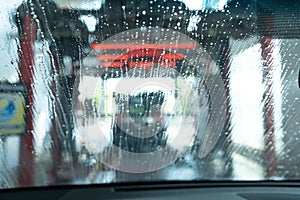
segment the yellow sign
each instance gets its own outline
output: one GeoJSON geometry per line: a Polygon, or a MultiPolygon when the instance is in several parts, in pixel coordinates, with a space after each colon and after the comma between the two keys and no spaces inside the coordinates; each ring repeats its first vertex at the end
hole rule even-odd
{"type": "Polygon", "coordinates": [[[13,93],[8,93],[2,92],[4,93],[0,93],[0,135],[6,135],[23,134],[25,131],[26,126],[25,117],[26,116],[25,109],[25,100],[24,96],[20,93],[17,92],[13,93]]]}

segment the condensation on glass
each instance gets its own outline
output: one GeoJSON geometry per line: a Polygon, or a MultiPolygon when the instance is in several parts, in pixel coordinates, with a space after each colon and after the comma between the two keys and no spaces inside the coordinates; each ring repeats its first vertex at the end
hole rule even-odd
{"type": "Polygon", "coordinates": [[[7,188],[48,185],[151,181],[192,180],[287,180],[300,178],[299,159],[300,116],[297,109],[300,102],[298,82],[300,45],[299,36],[300,6],[298,2],[246,1],[233,0],[229,1],[137,0],[76,1],[72,0],[14,0],[4,3],[0,13],[3,24],[0,29],[0,52],[2,60],[0,78],[0,188],[7,188]]]}

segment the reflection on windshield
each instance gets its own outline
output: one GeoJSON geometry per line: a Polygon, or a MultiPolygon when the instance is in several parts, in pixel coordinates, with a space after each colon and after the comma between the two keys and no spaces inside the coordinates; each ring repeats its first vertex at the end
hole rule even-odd
{"type": "Polygon", "coordinates": [[[297,107],[299,103],[298,85],[299,57],[299,4],[292,2],[280,5],[267,1],[193,1],[159,0],[139,1],[107,0],[103,1],[47,0],[15,1],[5,3],[5,12],[0,12],[6,24],[0,30],[2,64],[0,68],[0,188],[7,188],[48,185],[185,180],[282,180],[299,179],[299,125],[300,117],[297,107]]]}

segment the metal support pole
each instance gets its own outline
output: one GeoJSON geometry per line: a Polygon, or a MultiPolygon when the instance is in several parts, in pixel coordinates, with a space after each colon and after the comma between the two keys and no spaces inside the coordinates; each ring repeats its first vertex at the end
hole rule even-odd
{"type": "Polygon", "coordinates": [[[225,132],[225,140],[226,138],[225,147],[225,152],[224,157],[226,160],[226,164],[227,168],[225,173],[225,177],[231,177],[233,169],[232,168],[232,155],[231,157],[232,151],[232,147],[231,130],[232,126],[231,121],[232,116],[231,109],[230,82],[230,64],[231,54],[230,50],[229,39],[226,43],[224,50],[225,50],[224,61],[223,77],[225,85],[226,103],[226,115],[225,128],[224,126],[225,132]]]}
{"type": "Polygon", "coordinates": [[[265,163],[264,164],[266,168],[266,176],[269,177],[275,176],[277,172],[277,157],[275,147],[275,139],[274,116],[274,105],[273,80],[274,66],[273,57],[272,52],[273,54],[274,44],[272,38],[262,37],[260,40],[262,50],[261,54],[263,62],[263,80],[265,89],[264,91],[263,98],[264,110],[263,114],[264,124],[264,159],[265,163]]]}
{"type": "Polygon", "coordinates": [[[19,175],[18,179],[20,187],[29,186],[34,186],[34,161],[33,128],[33,110],[34,98],[33,94],[34,60],[34,54],[33,45],[36,39],[36,32],[37,28],[35,23],[31,16],[25,16],[23,19],[24,35],[20,39],[20,46],[18,50],[19,56],[19,62],[20,78],[21,82],[25,84],[27,88],[28,92],[28,105],[27,114],[27,131],[26,135],[21,135],[20,146],[19,169],[19,175]]]}

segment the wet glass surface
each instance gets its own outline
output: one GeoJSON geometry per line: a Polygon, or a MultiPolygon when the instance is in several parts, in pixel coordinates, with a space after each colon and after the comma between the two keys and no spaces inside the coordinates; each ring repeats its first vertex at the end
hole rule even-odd
{"type": "Polygon", "coordinates": [[[16,0],[5,3],[0,15],[4,23],[0,30],[0,53],[2,61],[0,70],[0,188],[73,184],[184,180],[300,180],[299,160],[300,152],[299,145],[300,123],[299,104],[300,20],[299,3],[295,1],[243,1],[239,0],[221,1],[130,0],[83,1],[69,0],[16,0]]]}

